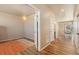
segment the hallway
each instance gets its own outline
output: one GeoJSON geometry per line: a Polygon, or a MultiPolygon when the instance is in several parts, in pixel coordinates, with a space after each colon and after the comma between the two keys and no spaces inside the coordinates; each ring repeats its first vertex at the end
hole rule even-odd
{"type": "Polygon", "coordinates": [[[71,40],[60,39],[62,40],[58,39],[56,40],[54,41],[56,42],[52,42],[47,48],[42,51],[43,53],[48,54],[61,55],[76,55],[77,54],[75,49],[74,42],[73,44],[71,40]]]}

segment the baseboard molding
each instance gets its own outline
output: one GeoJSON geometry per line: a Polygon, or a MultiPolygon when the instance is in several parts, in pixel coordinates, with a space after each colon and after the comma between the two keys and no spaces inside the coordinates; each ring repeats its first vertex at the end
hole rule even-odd
{"type": "Polygon", "coordinates": [[[22,37],[20,38],[15,38],[3,40],[0,41],[0,43],[11,41],[17,40],[20,39],[24,39],[22,37]]]}
{"type": "Polygon", "coordinates": [[[34,42],[34,40],[24,37],[19,37],[21,38],[15,38],[9,39],[1,40],[0,43],[11,41],[22,39],[30,40],[28,41],[34,42]]]}
{"type": "Polygon", "coordinates": [[[34,42],[34,40],[32,39],[28,39],[30,38],[23,37],[23,38],[28,40],[32,42],[34,42]]]}
{"type": "Polygon", "coordinates": [[[49,45],[51,44],[49,43],[44,46],[44,47],[39,50],[40,51],[42,51],[44,49],[49,45]]]}

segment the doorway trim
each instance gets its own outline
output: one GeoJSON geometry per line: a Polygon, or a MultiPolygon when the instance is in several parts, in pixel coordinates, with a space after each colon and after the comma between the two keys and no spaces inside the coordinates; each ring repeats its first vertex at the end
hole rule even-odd
{"type": "Polygon", "coordinates": [[[39,48],[41,48],[40,45],[40,10],[33,5],[29,4],[28,5],[28,6],[35,10],[34,19],[34,41],[37,52],[38,51],[42,50],[39,48]]]}

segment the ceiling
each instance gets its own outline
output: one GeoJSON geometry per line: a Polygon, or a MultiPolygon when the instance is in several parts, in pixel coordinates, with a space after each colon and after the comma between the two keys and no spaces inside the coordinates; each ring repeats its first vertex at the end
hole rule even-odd
{"type": "Polygon", "coordinates": [[[71,19],[69,20],[73,19],[74,6],[74,4],[35,4],[37,5],[33,5],[40,9],[44,12],[44,11],[48,12],[51,11],[51,12],[55,17],[57,20],[64,20],[64,19],[66,20],[69,19],[67,20],[71,19]]]}
{"type": "Polygon", "coordinates": [[[74,10],[74,5],[70,4],[51,4],[47,6],[51,9],[51,11],[57,16],[65,16],[67,13],[67,16],[70,12],[72,14],[74,10]]]}
{"type": "Polygon", "coordinates": [[[79,15],[79,5],[75,5],[75,14],[76,16],[79,15]]]}
{"type": "Polygon", "coordinates": [[[34,4],[34,6],[42,10],[48,10],[54,12],[52,13],[56,13],[61,12],[61,9],[64,9],[65,11],[70,9],[71,11],[74,6],[74,4],[34,4]]]}
{"type": "Polygon", "coordinates": [[[20,16],[24,16],[22,15],[27,16],[34,13],[34,9],[30,7],[28,6],[30,5],[18,4],[0,4],[0,12],[5,12],[6,13],[15,15],[20,16]]]}
{"type": "MultiPolygon", "coordinates": [[[[35,7],[43,11],[47,11],[45,12],[50,11],[57,17],[59,17],[59,18],[63,16],[63,18],[66,14],[66,16],[69,15],[67,16],[71,15],[72,17],[71,13],[72,15],[74,8],[73,10],[74,6],[75,5],[69,4],[34,4],[34,8],[35,7]],[[63,10],[65,11],[62,11],[63,10]]],[[[28,5],[26,4],[27,5],[23,4],[0,4],[0,12],[4,12],[9,14],[13,14],[19,16],[24,16],[22,15],[27,16],[34,13],[35,10],[28,5]]]]}
{"type": "Polygon", "coordinates": [[[61,9],[64,9],[65,11],[69,9],[71,9],[71,11],[74,6],[73,4],[50,4],[48,5],[47,5],[53,12],[58,13],[56,12],[61,12],[61,9]]]}
{"type": "Polygon", "coordinates": [[[73,7],[74,9],[74,5],[72,4],[36,4],[33,6],[35,6],[40,9],[44,11],[51,11],[53,14],[58,15],[62,13],[72,12],[73,9],[74,11],[73,7]],[[62,11],[63,10],[65,11],[62,11]]]}
{"type": "Polygon", "coordinates": [[[43,11],[50,11],[50,8],[48,8],[48,4],[33,4],[35,7],[43,11]]]}

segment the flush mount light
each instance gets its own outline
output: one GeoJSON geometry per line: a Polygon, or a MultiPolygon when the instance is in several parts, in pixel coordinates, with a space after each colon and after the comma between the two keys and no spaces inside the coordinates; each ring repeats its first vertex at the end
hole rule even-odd
{"type": "Polygon", "coordinates": [[[26,18],[27,20],[26,16],[22,16],[22,18],[25,22],[26,18]]]}
{"type": "Polygon", "coordinates": [[[64,12],[64,9],[61,9],[61,12],[64,12]]]}

